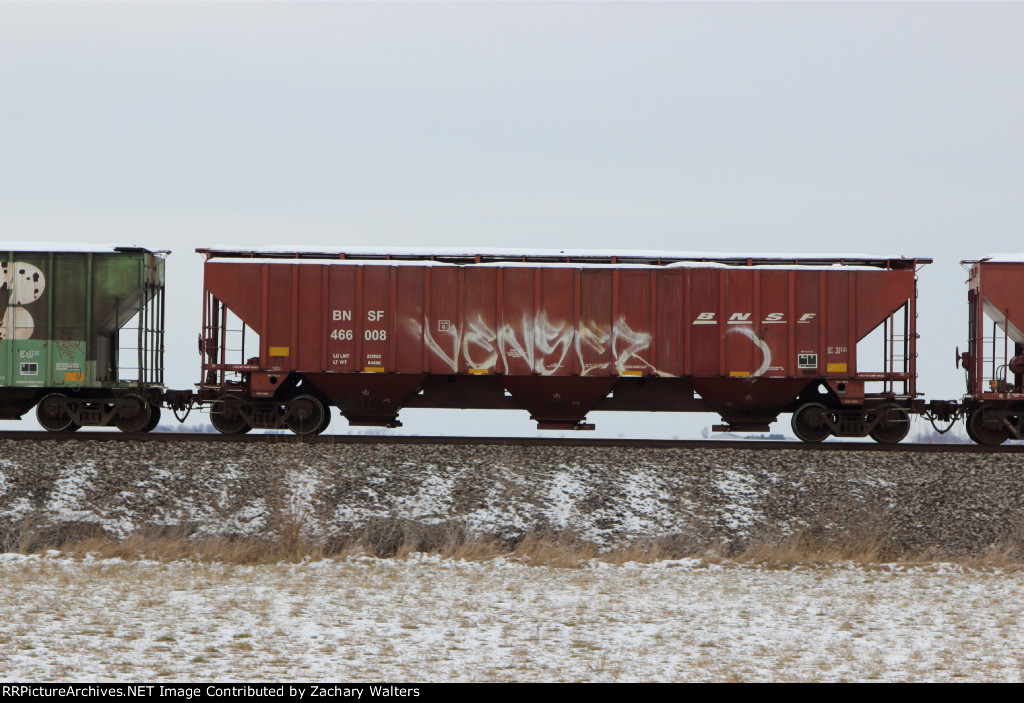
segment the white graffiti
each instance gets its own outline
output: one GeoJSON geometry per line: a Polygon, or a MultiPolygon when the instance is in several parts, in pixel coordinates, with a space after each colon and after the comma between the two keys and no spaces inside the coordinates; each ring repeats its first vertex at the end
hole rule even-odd
{"type": "Polygon", "coordinates": [[[428,319],[426,330],[417,319],[407,318],[405,322],[409,328],[414,338],[423,338],[429,350],[435,355],[441,358],[453,371],[457,371],[458,367],[456,351],[459,347],[458,341],[459,337],[458,331],[451,324],[441,331],[456,339],[450,356],[446,351],[434,338],[430,331],[430,324],[428,319]]]}
{"type": "Polygon", "coordinates": [[[470,321],[468,331],[462,341],[462,355],[470,368],[490,368],[497,362],[498,353],[497,338],[478,315],[474,320],[470,321]],[[474,358],[470,350],[475,347],[479,348],[485,356],[474,358]]]}
{"type": "Polygon", "coordinates": [[[605,353],[613,337],[613,332],[608,325],[582,324],[575,340],[575,349],[577,356],[581,361],[581,375],[585,376],[596,370],[606,369],[609,364],[605,363],[597,364],[584,362],[584,348],[590,351],[592,355],[601,355],[605,353]]]}
{"type": "Polygon", "coordinates": [[[573,345],[573,328],[563,323],[555,323],[549,320],[546,312],[542,311],[531,321],[527,315],[523,316],[519,334],[510,323],[503,325],[498,336],[498,342],[506,367],[508,363],[506,354],[510,353],[524,359],[533,372],[543,375],[551,375],[561,368],[573,345]]]}
{"type": "Polygon", "coordinates": [[[752,379],[762,376],[767,371],[771,364],[772,354],[769,346],[766,341],[761,338],[748,326],[729,328],[725,334],[734,333],[738,333],[750,339],[761,351],[763,355],[763,360],[761,366],[749,375],[752,379]]]}
{"type": "MultiPolygon", "coordinates": [[[[621,316],[615,325],[599,324],[593,321],[585,322],[575,329],[570,323],[553,321],[542,311],[534,316],[526,314],[516,323],[507,321],[496,331],[479,314],[460,325],[442,321],[435,323],[425,319],[426,328],[419,320],[407,318],[406,323],[414,336],[423,338],[429,350],[456,374],[462,361],[467,369],[499,369],[499,363],[507,370],[518,361],[538,375],[552,375],[564,367],[573,352],[582,376],[609,370],[618,375],[642,367],[654,375],[669,377],[674,375],[662,371],[644,357],[651,344],[651,333],[633,330],[621,316]],[[594,361],[605,356],[609,361],[594,361]]],[[[771,367],[772,353],[769,344],[748,325],[737,325],[727,330],[726,334],[737,333],[747,338],[760,350],[762,357],[761,365],[749,374],[751,379],[762,377],[771,367]]]]}
{"type": "Polygon", "coordinates": [[[621,375],[625,369],[625,364],[634,359],[645,365],[657,374],[663,376],[669,374],[664,374],[640,356],[637,352],[645,350],[649,347],[651,338],[650,333],[642,333],[634,331],[620,318],[613,331],[612,338],[612,352],[615,359],[616,371],[621,375]],[[619,350],[620,341],[626,348],[619,350]]]}
{"type": "Polygon", "coordinates": [[[480,314],[467,321],[464,326],[438,323],[436,331],[428,318],[424,325],[415,319],[407,318],[406,323],[416,337],[422,336],[429,350],[454,372],[458,372],[460,357],[470,369],[488,369],[496,367],[500,359],[505,369],[519,359],[535,374],[552,375],[565,366],[574,351],[583,376],[612,366],[620,376],[628,366],[644,366],[657,375],[669,377],[640,355],[650,346],[651,334],[632,330],[622,318],[612,327],[591,322],[574,329],[570,323],[552,321],[544,310],[533,316],[525,314],[517,324],[507,321],[497,330],[492,329],[480,314]],[[603,363],[593,363],[592,358],[610,353],[611,360],[603,363]]]}
{"type": "Polygon", "coordinates": [[[34,321],[32,316],[23,306],[34,302],[41,297],[45,288],[45,278],[41,269],[31,264],[15,262],[0,262],[0,298],[2,298],[4,312],[0,321],[0,341],[11,339],[30,339],[34,330],[34,321]]]}

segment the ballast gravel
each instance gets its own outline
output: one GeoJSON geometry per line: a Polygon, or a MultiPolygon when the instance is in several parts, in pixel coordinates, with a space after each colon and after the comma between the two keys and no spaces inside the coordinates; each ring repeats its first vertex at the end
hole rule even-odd
{"type": "Polygon", "coordinates": [[[118,538],[154,528],[183,528],[195,536],[277,536],[286,526],[312,541],[343,538],[377,521],[398,521],[406,525],[449,526],[465,534],[515,539],[529,533],[565,533],[607,549],[646,539],[739,551],[760,540],[782,540],[800,535],[841,541],[882,540],[896,551],[953,559],[1024,544],[1024,468],[1018,455],[722,449],[675,449],[268,443],[85,442],[48,440],[0,440],[0,551],[15,551],[28,534],[71,534],[83,528],[118,538]]]}

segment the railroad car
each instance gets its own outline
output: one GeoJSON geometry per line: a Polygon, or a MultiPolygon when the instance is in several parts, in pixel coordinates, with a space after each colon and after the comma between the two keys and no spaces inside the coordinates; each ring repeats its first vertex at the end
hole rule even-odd
{"type": "Polygon", "coordinates": [[[1024,318],[1024,255],[1000,255],[983,259],[960,262],[969,268],[968,291],[968,346],[964,353],[957,352],[957,364],[966,369],[967,391],[962,403],[968,435],[977,443],[995,445],[1010,439],[1024,439],[1024,318]]]}
{"type": "Polygon", "coordinates": [[[897,442],[908,433],[910,413],[924,410],[916,388],[916,270],[930,258],[806,257],[568,252],[307,250],[204,248],[204,304],[201,339],[202,375],[195,400],[210,407],[212,424],[224,434],[287,426],[299,434],[316,434],[328,425],[332,405],[353,425],[397,426],[401,408],[513,408],[525,410],[544,429],[590,428],[588,413],[601,410],[716,412],[725,422],[715,429],[763,431],[782,413],[793,413],[792,430],[804,441],[868,435],[881,442],[897,442]]]}
{"type": "Polygon", "coordinates": [[[131,247],[79,247],[64,244],[8,243],[0,245],[0,419],[18,419],[35,407],[38,421],[48,431],[70,431],[85,425],[114,425],[125,431],[144,431],[157,426],[163,394],[164,253],[131,247]]]}

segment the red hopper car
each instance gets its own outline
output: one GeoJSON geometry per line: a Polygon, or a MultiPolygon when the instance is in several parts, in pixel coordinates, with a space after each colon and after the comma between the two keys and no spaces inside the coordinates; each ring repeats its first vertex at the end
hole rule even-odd
{"type": "Polygon", "coordinates": [[[1024,436],[1024,321],[1024,257],[1017,256],[996,256],[985,259],[961,262],[970,266],[968,298],[969,322],[968,351],[957,355],[957,361],[967,371],[967,394],[963,400],[963,411],[967,414],[966,431],[974,441],[983,444],[1000,444],[1009,438],[1020,439],[1024,436]]]}
{"type": "MultiPolygon", "coordinates": [[[[397,426],[402,407],[525,409],[543,429],[589,428],[587,414],[599,410],[715,412],[727,423],[715,429],[765,431],[780,413],[793,412],[793,430],[804,441],[820,441],[829,436],[871,436],[881,442],[898,442],[909,430],[909,414],[925,408],[916,391],[916,269],[931,259],[849,257],[845,258],[562,252],[345,251],[198,249],[206,257],[200,402],[210,404],[214,427],[226,434],[286,426],[300,434],[314,434],[326,428],[333,405],[354,425],[397,426]]],[[[1003,413],[1019,423],[1023,338],[1014,337],[1014,359],[1008,363],[1015,389],[1003,413]]],[[[972,338],[970,359],[980,375],[981,355],[972,338]]],[[[996,424],[986,416],[974,429],[996,424]]]]}

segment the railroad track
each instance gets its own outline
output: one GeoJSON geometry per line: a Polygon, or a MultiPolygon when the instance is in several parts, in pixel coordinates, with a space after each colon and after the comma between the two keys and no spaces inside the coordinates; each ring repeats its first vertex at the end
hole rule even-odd
{"type": "Polygon", "coordinates": [[[1024,453],[1024,443],[995,446],[984,446],[972,444],[917,443],[881,444],[870,442],[851,442],[829,441],[818,444],[789,441],[749,440],[680,440],[502,437],[351,435],[322,435],[303,438],[285,433],[233,435],[176,432],[162,433],[83,432],[57,433],[34,431],[0,431],[0,440],[39,441],[134,442],[209,442],[285,444],[372,445],[442,445],[463,446],[470,445],[540,447],[546,446],[616,448],[790,450],[814,452],[827,451],[944,453],[1024,453]]]}

